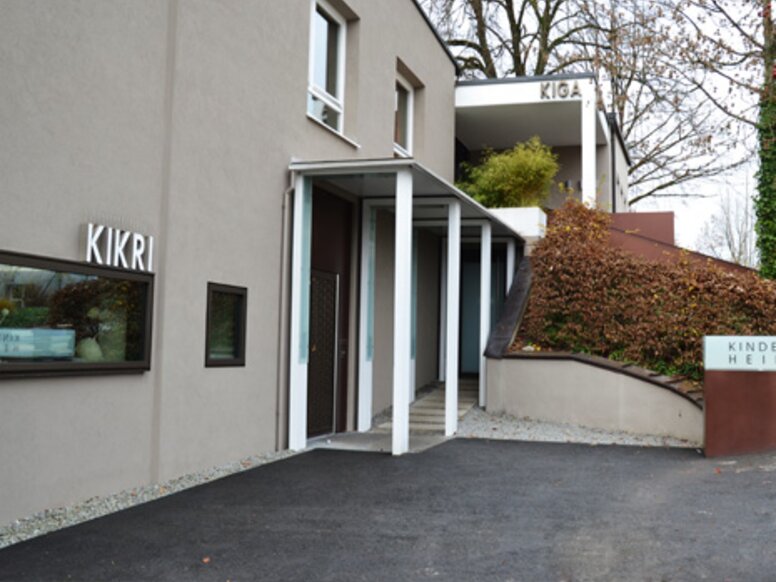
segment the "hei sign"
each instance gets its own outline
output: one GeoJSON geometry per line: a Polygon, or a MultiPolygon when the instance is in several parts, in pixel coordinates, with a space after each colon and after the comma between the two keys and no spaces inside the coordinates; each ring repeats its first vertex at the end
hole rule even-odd
{"type": "Polygon", "coordinates": [[[86,240],[86,262],[126,269],[153,272],[154,237],[119,229],[89,223],[87,227],[86,240]]]}
{"type": "Polygon", "coordinates": [[[550,81],[540,83],[540,95],[542,100],[563,99],[581,98],[581,92],[577,81],[570,82],[566,81],[550,81]]]}
{"type": "Polygon", "coordinates": [[[776,336],[705,336],[704,341],[704,370],[733,371],[776,371],[776,336]]]}

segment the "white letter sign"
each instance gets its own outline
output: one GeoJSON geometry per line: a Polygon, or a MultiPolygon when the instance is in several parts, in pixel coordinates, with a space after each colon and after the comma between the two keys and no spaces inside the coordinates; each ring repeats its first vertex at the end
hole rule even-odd
{"type": "Polygon", "coordinates": [[[578,82],[576,80],[572,82],[562,81],[541,82],[540,87],[540,99],[544,100],[563,99],[581,99],[581,93],[578,82]]]}
{"type": "Polygon", "coordinates": [[[88,223],[86,237],[86,261],[95,264],[149,272],[153,272],[153,237],[109,227],[88,223]]]}

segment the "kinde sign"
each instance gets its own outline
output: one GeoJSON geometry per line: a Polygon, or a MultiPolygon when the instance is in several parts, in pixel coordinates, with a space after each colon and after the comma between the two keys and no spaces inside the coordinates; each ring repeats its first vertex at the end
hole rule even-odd
{"type": "Polygon", "coordinates": [[[705,336],[704,341],[704,368],[708,370],[729,371],[776,371],[776,337],[772,336],[705,336]]]}
{"type": "Polygon", "coordinates": [[[106,226],[89,223],[87,227],[86,240],[86,262],[126,269],[153,272],[154,237],[106,226]]]}

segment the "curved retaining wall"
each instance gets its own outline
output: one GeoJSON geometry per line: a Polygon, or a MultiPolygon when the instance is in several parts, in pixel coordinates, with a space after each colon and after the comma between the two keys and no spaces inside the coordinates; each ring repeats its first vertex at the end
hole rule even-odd
{"type": "Polygon", "coordinates": [[[487,360],[487,411],[498,413],[505,413],[515,416],[646,435],[667,436],[685,440],[697,446],[702,446],[704,425],[702,408],[691,399],[666,386],[613,369],[598,366],[570,356],[538,357],[522,355],[487,360]]]}

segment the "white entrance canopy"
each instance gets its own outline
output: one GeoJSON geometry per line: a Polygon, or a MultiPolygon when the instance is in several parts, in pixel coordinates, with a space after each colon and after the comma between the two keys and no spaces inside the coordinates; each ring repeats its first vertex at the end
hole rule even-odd
{"type": "Polygon", "coordinates": [[[604,112],[598,109],[595,79],[592,74],[562,75],[506,78],[460,82],[456,88],[456,137],[470,152],[488,148],[499,150],[510,148],[517,142],[524,142],[537,135],[544,144],[552,147],[581,146],[582,190],[583,200],[594,204],[596,199],[596,146],[608,144],[609,136],[608,123],[604,112]]]}
{"type": "Polygon", "coordinates": [[[461,217],[464,234],[477,235],[476,225],[469,222],[486,220],[492,224],[493,236],[513,237],[521,241],[522,237],[493,213],[459,189],[412,159],[378,159],[366,160],[307,162],[292,162],[288,168],[297,176],[303,176],[319,180],[366,201],[383,206],[393,206],[396,196],[397,176],[401,170],[408,171],[412,179],[413,203],[419,207],[413,210],[413,221],[419,225],[425,224],[442,234],[447,222],[447,207],[452,200],[461,203],[461,217]],[[440,221],[444,223],[433,226],[440,221]]]}
{"type": "MultiPolygon", "coordinates": [[[[427,228],[447,239],[445,295],[446,435],[451,436],[457,429],[459,297],[460,277],[460,249],[462,236],[475,237],[481,241],[481,297],[490,297],[491,242],[494,236],[507,237],[513,258],[516,242],[522,242],[520,235],[485,208],[461,191],[412,159],[382,159],[375,160],[292,162],[289,167],[294,176],[294,198],[291,271],[292,281],[289,378],[289,448],[298,450],[306,447],[307,381],[311,224],[313,199],[312,192],[313,181],[348,193],[362,200],[359,322],[358,431],[371,429],[372,411],[372,368],[374,344],[374,292],[376,244],[376,213],[379,208],[393,209],[395,216],[394,304],[393,339],[393,394],[392,453],[401,454],[409,451],[409,408],[413,386],[411,343],[412,263],[413,227],[427,228]]],[[[483,354],[490,326],[489,301],[482,301],[479,345],[483,354]]],[[[485,405],[485,359],[481,355],[480,376],[480,404],[485,405]]]]}

